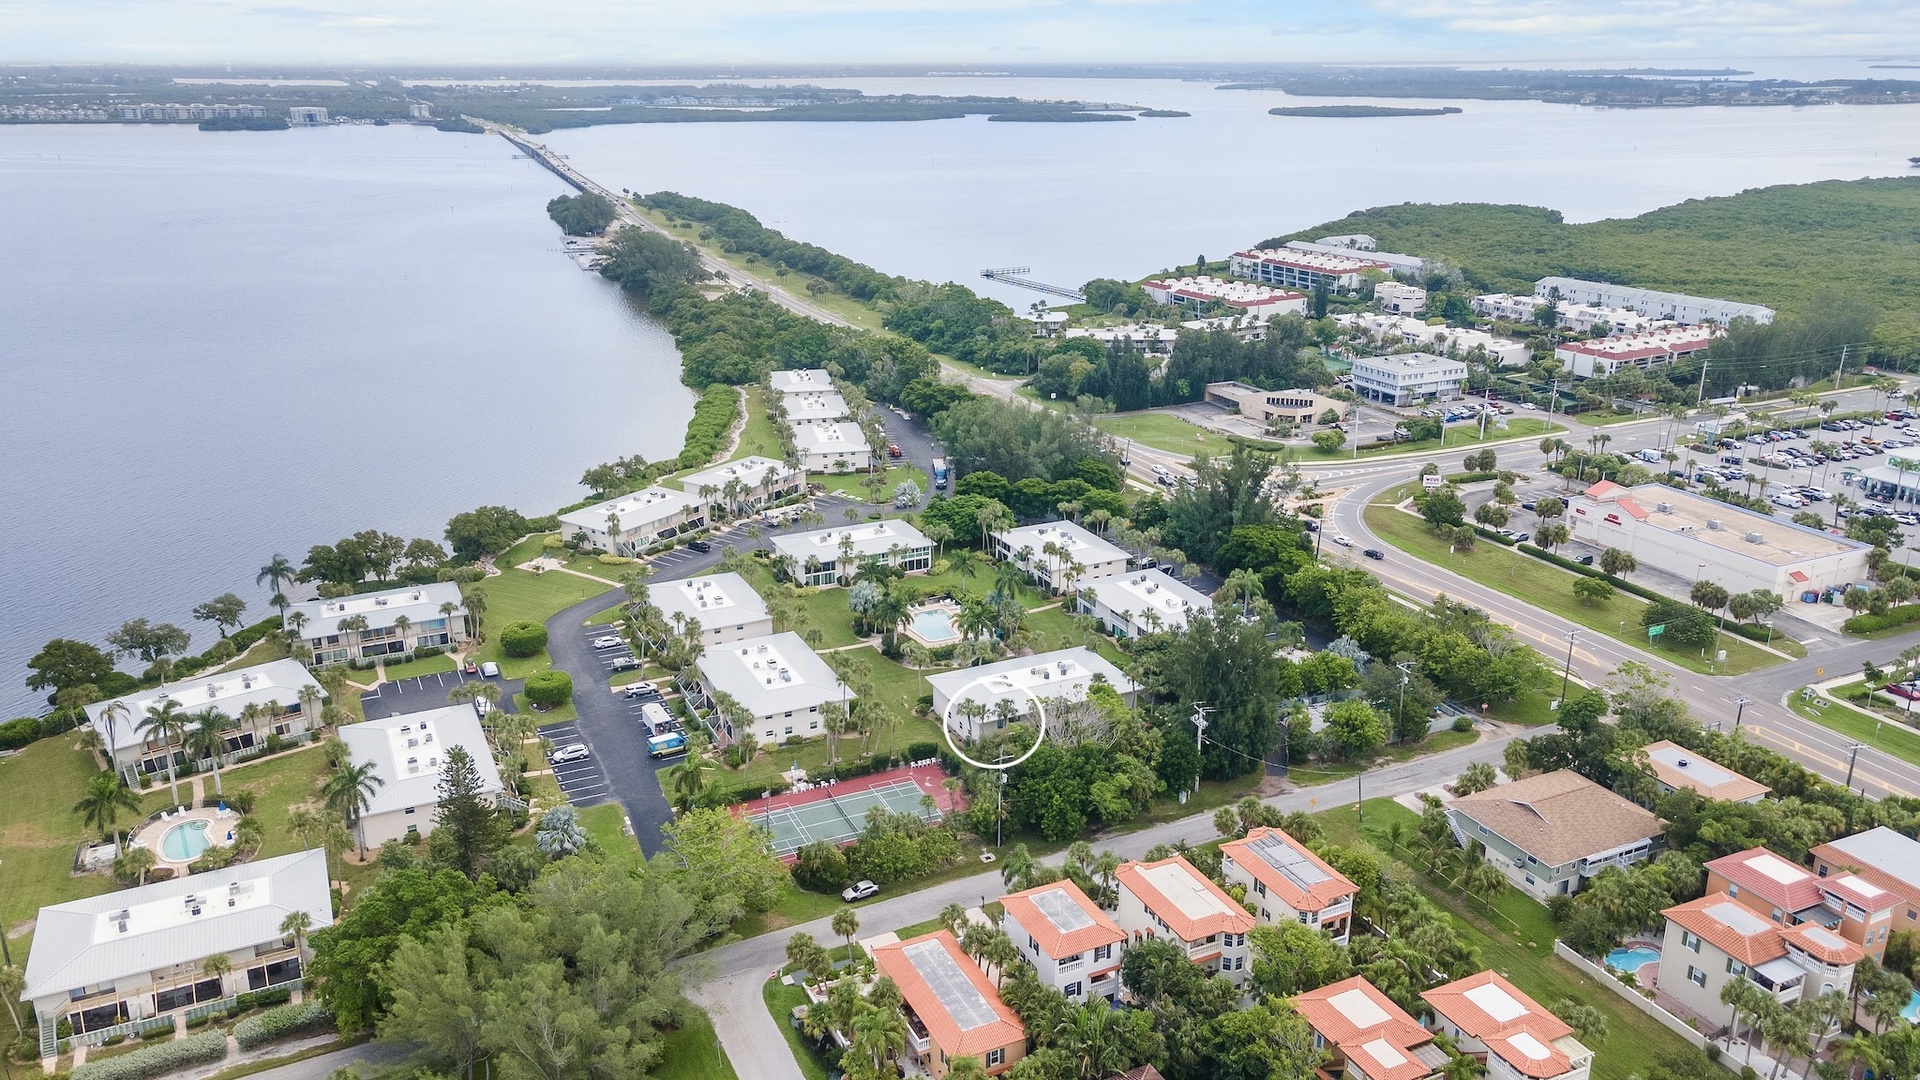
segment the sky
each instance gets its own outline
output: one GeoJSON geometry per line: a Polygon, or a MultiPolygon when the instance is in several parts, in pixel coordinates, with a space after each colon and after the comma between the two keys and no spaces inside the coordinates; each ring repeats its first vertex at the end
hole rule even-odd
{"type": "Polygon", "coordinates": [[[940,63],[982,65],[1058,62],[1174,62],[1477,61],[1575,63],[1598,57],[1694,66],[1716,58],[1861,57],[1920,63],[1920,3],[1904,0],[1369,0],[0,0],[0,62],[382,64],[617,64],[940,63]]]}

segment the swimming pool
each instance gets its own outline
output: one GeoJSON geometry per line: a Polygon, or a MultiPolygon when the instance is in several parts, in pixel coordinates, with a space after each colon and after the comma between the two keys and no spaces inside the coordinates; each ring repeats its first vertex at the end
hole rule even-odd
{"type": "Polygon", "coordinates": [[[1909,1002],[1900,1015],[1910,1023],[1920,1023],[1920,990],[1914,990],[1911,995],[1909,1002]]]}
{"type": "Polygon", "coordinates": [[[1606,966],[1625,973],[1633,973],[1646,964],[1659,962],[1661,953],[1656,949],[1643,945],[1637,945],[1630,948],[1618,948],[1611,951],[1606,958],[1606,966]]]}
{"type": "Polygon", "coordinates": [[[161,844],[161,851],[165,858],[173,861],[190,862],[198,858],[209,846],[209,822],[202,820],[194,820],[175,826],[164,834],[161,844]]]}
{"type": "Polygon", "coordinates": [[[954,611],[950,608],[942,606],[922,609],[913,613],[910,624],[912,634],[930,645],[938,645],[957,640],[961,635],[954,621],[954,611]]]}

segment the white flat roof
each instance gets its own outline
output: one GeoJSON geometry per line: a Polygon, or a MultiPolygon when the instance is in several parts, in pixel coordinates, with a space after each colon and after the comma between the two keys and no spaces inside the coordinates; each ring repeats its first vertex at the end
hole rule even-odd
{"type": "Polygon", "coordinates": [[[841,682],[830,667],[794,632],[785,632],[707,648],[696,664],[709,687],[728,694],[756,717],[806,709],[831,701],[852,700],[855,696],[841,682]]]}
{"type": "Polygon", "coordinates": [[[1489,982],[1465,991],[1463,996],[1484,1012],[1497,1023],[1504,1024],[1527,1014],[1530,1010],[1497,983],[1489,982]]]}
{"type": "Polygon", "coordinates": [[[1131,621],[1143,621],[1147,612],[1156,614],[1166,629],[1177,630],[1184,627],[1193,612],[1211,610],[1211,598],[1175,578],[1156,570],[1142,570],[1086,583],[1082,588],[1091,589],[1098,602],[1114,612],[1125,615],[1131,621]]]}
{"type": "Polygon", "coordinates": [[[339,621],[358,615],[365,618],[370,629],[391,626],[399,616],[405,615],[416,628],[425,622],[442,618],[440,605],[450,602],[464,612],[464,603],[458,584],[453,582],[435,582],[427,584],[336,598],[322,598],[292,604],[287,614],[299,612],[307,619],[300,632],[302,637],[313,638],[337,634],[339,621]]]}
{"type": "Polygon", "coordinates": [[[784,406],[788,420],[831,419],[850,415],[850,410],[845,400],[838,392],[828,391],[794,392],[785,395],[784,406]]]}
{"type": "Polygon", "coordinates": [[[853,542],[853,555],[856,559],[877,555],[885,555],[896,546],[904,550],[931,546],[931,541],[915,527],[901,519],[885,519],[847,527],[830,528],[775,536],[771,540],[777,553],[794,557],[797,571],[809,556],[831,563],[839,560],[842,537],[850,537],[853,542]]]}
{"type": "Polygon", "coordinates": [[[1143,867],[1138,873],[1187,918],[1197,920],[1220,914],[1242,914],[1241,910],[1231,905],[1222,903],[1220,896],[1197,877],[1197,873],[1178,860],[1159,865],[1143,867]]]}
{"type": "Polygon", "coordinates": [[[1079,700],[1085,697],[1088,685],[1099,675],[1123,695],[1137,688],[1120,669],[1098,654],[1082,646],[1012,659],[992,664],[940,673],[926,677],[931,687],[951,701],[957,698],[970,699],[990,710],[1001,700],[1010,700],[1022,712],[1030,698],[1079,700]]]}
{"type": "Polygon", "coordinates": [[[1765,853],[1746,860],[1747,867],[1780,884],[1791,884],[1811,876],[1808,872],[1769,853],[1765,853]]]}
{"type": "Polygon", "coordinates": [[[769,613],[763,600],[739,574],[724,572],[674,581],[652,583],[649,587],[649,599],[669,621],[675,612],[680,612],[709,628],[725,624],[740,624],[766,618],[769,613]]]}
{"type": "Polygon", "coordinates": [[[677,481],[685,491],[696,494],[704,487],[717,492],[731,480],[738,480],[748,489],[762,487],[770,477],[780,477],[799,473],[798,469],[781,461],[756,455],[736,460],[686,475],[677,481]]]}
{"type": "Polygon", "coordinates": [[[438,803],[438,788],[450,747],[460,747],[473,759],[483,793],[496,793],[505,789],[475,708],[470,702],[457,705],[376,719],[339,728],[339,734],[356,764],[371,763],[382,784],[371,794],[366,814],[375,814],[438,803]]]}
{"type": "Polygon", "coordinates": [[[137,732],[137,725],[147,717],[149,708],[162,705],[166,700],[176,700],[188,715],[212,708],[235,718],[249,705],[277,704],[285,709],[298,704],[302,688],[322,689],[304,665],[297,660],[285,659],[236,670],[202,675],[86,706],[86,711],[104,744],[114,750],[144,744],[145,736],[137,732]],[[99,716],[114,702],[124,703],[127,714],[114,722],[112,740],[99,716]]]}
{"type": "Polygon", "coordinates": [[[1364,1030],[1386,1023],[1391,1017],[1362,989],[1357,987],[1329,997],[1326,1001],[1357,1029],[1364,1030]]]}
{"type": "Polygon", "coordinates": [[[796,450],[802,454],[865,453],[870,451],[870,446],[861,428],[856,424],[842,422],[806,425],[792,428],[796,450]]]}
{"type": "Polygon", "coordinates": [[[1069,521],[1057,521],[1019,527],[994,534],[1008,545],[1010,551],[1017,552],[1023,547],[1032,547],[1034,560],[1056,561],[1042,552],[1049,542],[1058,548],[1064,548],[1068,559],[1089,566],[1128,558],[1128,552],[1086,529],[1069,521]]]}
{"type": "Polygon", "coordinates": [[[559,521],[577,528],[603,533],[608,532],[608,514],[617,515],[622,533],[664,521],[692,507],[702,505],[704,500],[692,494],[655,485],[642,490],[575,510],[559,516],[559,521]]]}
{"type": "Polygon", "coordinates": [[[1416,351],[1400,354],[1394,354],[1354,359],[1353,364],[1356,369],[1365,366],[1386,370],[1419,371],[1429,371],[1436,374],[1457,372],[1465,373],[1465,362],[1434,354],[1416,351]]]}
{"type": "Polygon", "coordinates": [[[772,387],[776,392],[789,393],[825,390],[832,390],[832,381],[829,373],[821,369],[784,369],[771,372],[769,377],[772,387]]]}

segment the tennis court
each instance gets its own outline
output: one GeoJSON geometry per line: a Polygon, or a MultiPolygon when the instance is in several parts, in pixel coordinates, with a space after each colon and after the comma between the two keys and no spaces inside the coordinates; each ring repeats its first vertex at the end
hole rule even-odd
{"type": "Polygon", "coordinates": [[[910,814],[928,821],[939,821],[943,813],[938,808],[928,812],[922,805],[923,795],[933,795],[938,804],[946,801],[939,782],[944,777],[938,766],[898,769],[867,778],[766,799],[745,807],[750,821],[771,831],[775,855],[786,859],[808,844],[822,840],[839,845],[851,842],[864,830],[866,814],[875,806],[885,807],[889,812],[910,814]]]}

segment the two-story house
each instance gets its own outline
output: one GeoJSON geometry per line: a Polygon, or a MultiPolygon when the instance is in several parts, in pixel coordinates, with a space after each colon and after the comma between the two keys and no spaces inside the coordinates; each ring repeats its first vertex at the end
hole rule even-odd
{"type": "Polygon", "coordinates": [[[1607,867],[1628,865],[1651,857],[1664,829],[1655,815],[1569,769],[1526,778],[1455,799],[1447,811],[1456,837],[1463,846],[1474,840],[1484,845],[1486,860],[1502,870],[1514,884],[1539,900],[1577,892],[1587,880],[1607,867]]]}
{"type": "Polygon", "coordinates": [[[1769,787],[1712,761],[1669,740],[1661,740],[1641,747],[1647,765],[1663,795],[1685,788],[1711,800],[1744,803],[1757,803],[1771,791],[1769,787]]]}
{"type": "Polygon", "coordinates": [[[1684,1008],[1708,1019],[1731,1017],[1720,996],[1724,985],[1745,978],[1787,1007],[1802,998],[1849,991],[1855,966],[1865,958],[1860,947],[1813,922],[1783,928],[1721,891],[1665,910],[1666,921],[1657,988],[1684,1008]]]}
{"type": "Polygon", "coordinates": [[[1003,1073],[1025,1055],[1026,1035],[1019,1017],[1002,1002],[992,980],[960,948],[952,933],[942,930],[871,950],[878,971],[892,979],[900,990],[907,1027],[907,1048],[913,1060],[934,1080],[944,1080],[955,1058],[970,1057],[980,1060],[989,1076],[1003,1073]]]}
{"type": "Polygon", "coordinates": [[[244,668],[203,674],[86,706],[84,710],[115,770],[137,787],[143,778],[166,774],[169,755],[179,768],[193,763],[180,740],[165,741],[139,726],[154,713],[175,702],[197,727],[199,716],[211,710],[239,723],[224,736],[227,753],[251,752],[272,736],[301,738],[320,726],[324,690],[304,664],[289,658],[244,668]]]}
{"type": "Polygon", "coordinates": [[[1125,573],[1130,555],[1125,550],[1073,522],[1053,521],[1009,529],[992,534],[993,554],[996,559],[1020,566],[1036,584],[1056,593],[1065,591],[1081,583],[1093,582],[1125,573]]]}
{"type": "Polygon", "coordinates": [[[1422,1080],[1439,1075],[1451,1056],[1434,1042],[1434,1036],[1363,976],[1357,976],[1293,997],[1290,1003],[1312,1028],[1315,1047],[1328,1053],[1329,1061],[1317,1071],[1322,1080],[1422,1080]]]}
{"type": "Polygon", "coordinates": [[[1575,1037],[1570,1026],[1529,997],[1496,972],[1489,970],[1425,991],[1421,996],[1432,1010],[1438,1030],[1450,1037],[1461,1052],[1474,1056],[1485,1064],[1490,1080],[1589,1080],[1594,1053],[1575,1037]]]}
{"type": "Polygon", "coordinates": [[[1900,898],[1851,871],[1840,871],[1821,877],[1763,848],[1754,848],[1707,862],[1707,893],[1723,892],[1777,925],[1792,926],[1807,922],[1820,925],[1861,947],[1864,953],[1877,961],[1884,953],[1900,898]]]}
{"type": "Polygon", "coordinates": [[[1002,929],[1038,973],[1041,983],[1059,990],[1075,1004],[1094,996],[1115,1000],[1120,992],[1120,967],[1127,934],[1072,881],[1065,880],[1002,896],[1002,929]]]}
{"type": "Polygon", "coordinates": [[[700,628],[700,639],[708,648],[774,633],[770,613],[764,601],[740,574],[728,572],[720,572],[672,581],[657,581],[649,585],[649,600],[660,613],[664,634],[677,634],[697,623],[700,628]]]}
{"type": "Polygon", "coordinates": [[[1114,921],[1134,941],[1161,937],[1181,945],[1192,962],[1242,983],[1247,979],[1249,959],[1248,935],[1256,919],[1210,879],[1177,855],[1154,862],[1123,862],[1116,873],[1120,899],[1114,921]]]}
{"type": "Polygon", "coordinates": [[[1894,895],[1897,900],[1894,922],[1897,929],[1909,930],[1920,929],[1920,842],[1884,825],[1866,831],[1816,846],[1810,852],[1815,871],[1823,879],[1850,870],[1873,885],[1894,895]]]}
{"type": "Polygon", "coordinates": [[[1296,922],[1321,929],[1342,945],[1348,942],[1356,885],[1292,837],[1277,828],[1262,827],[1221,845],[1223,878],[1230,884],[1242,884],[1262,923],[1296,922]]]}

